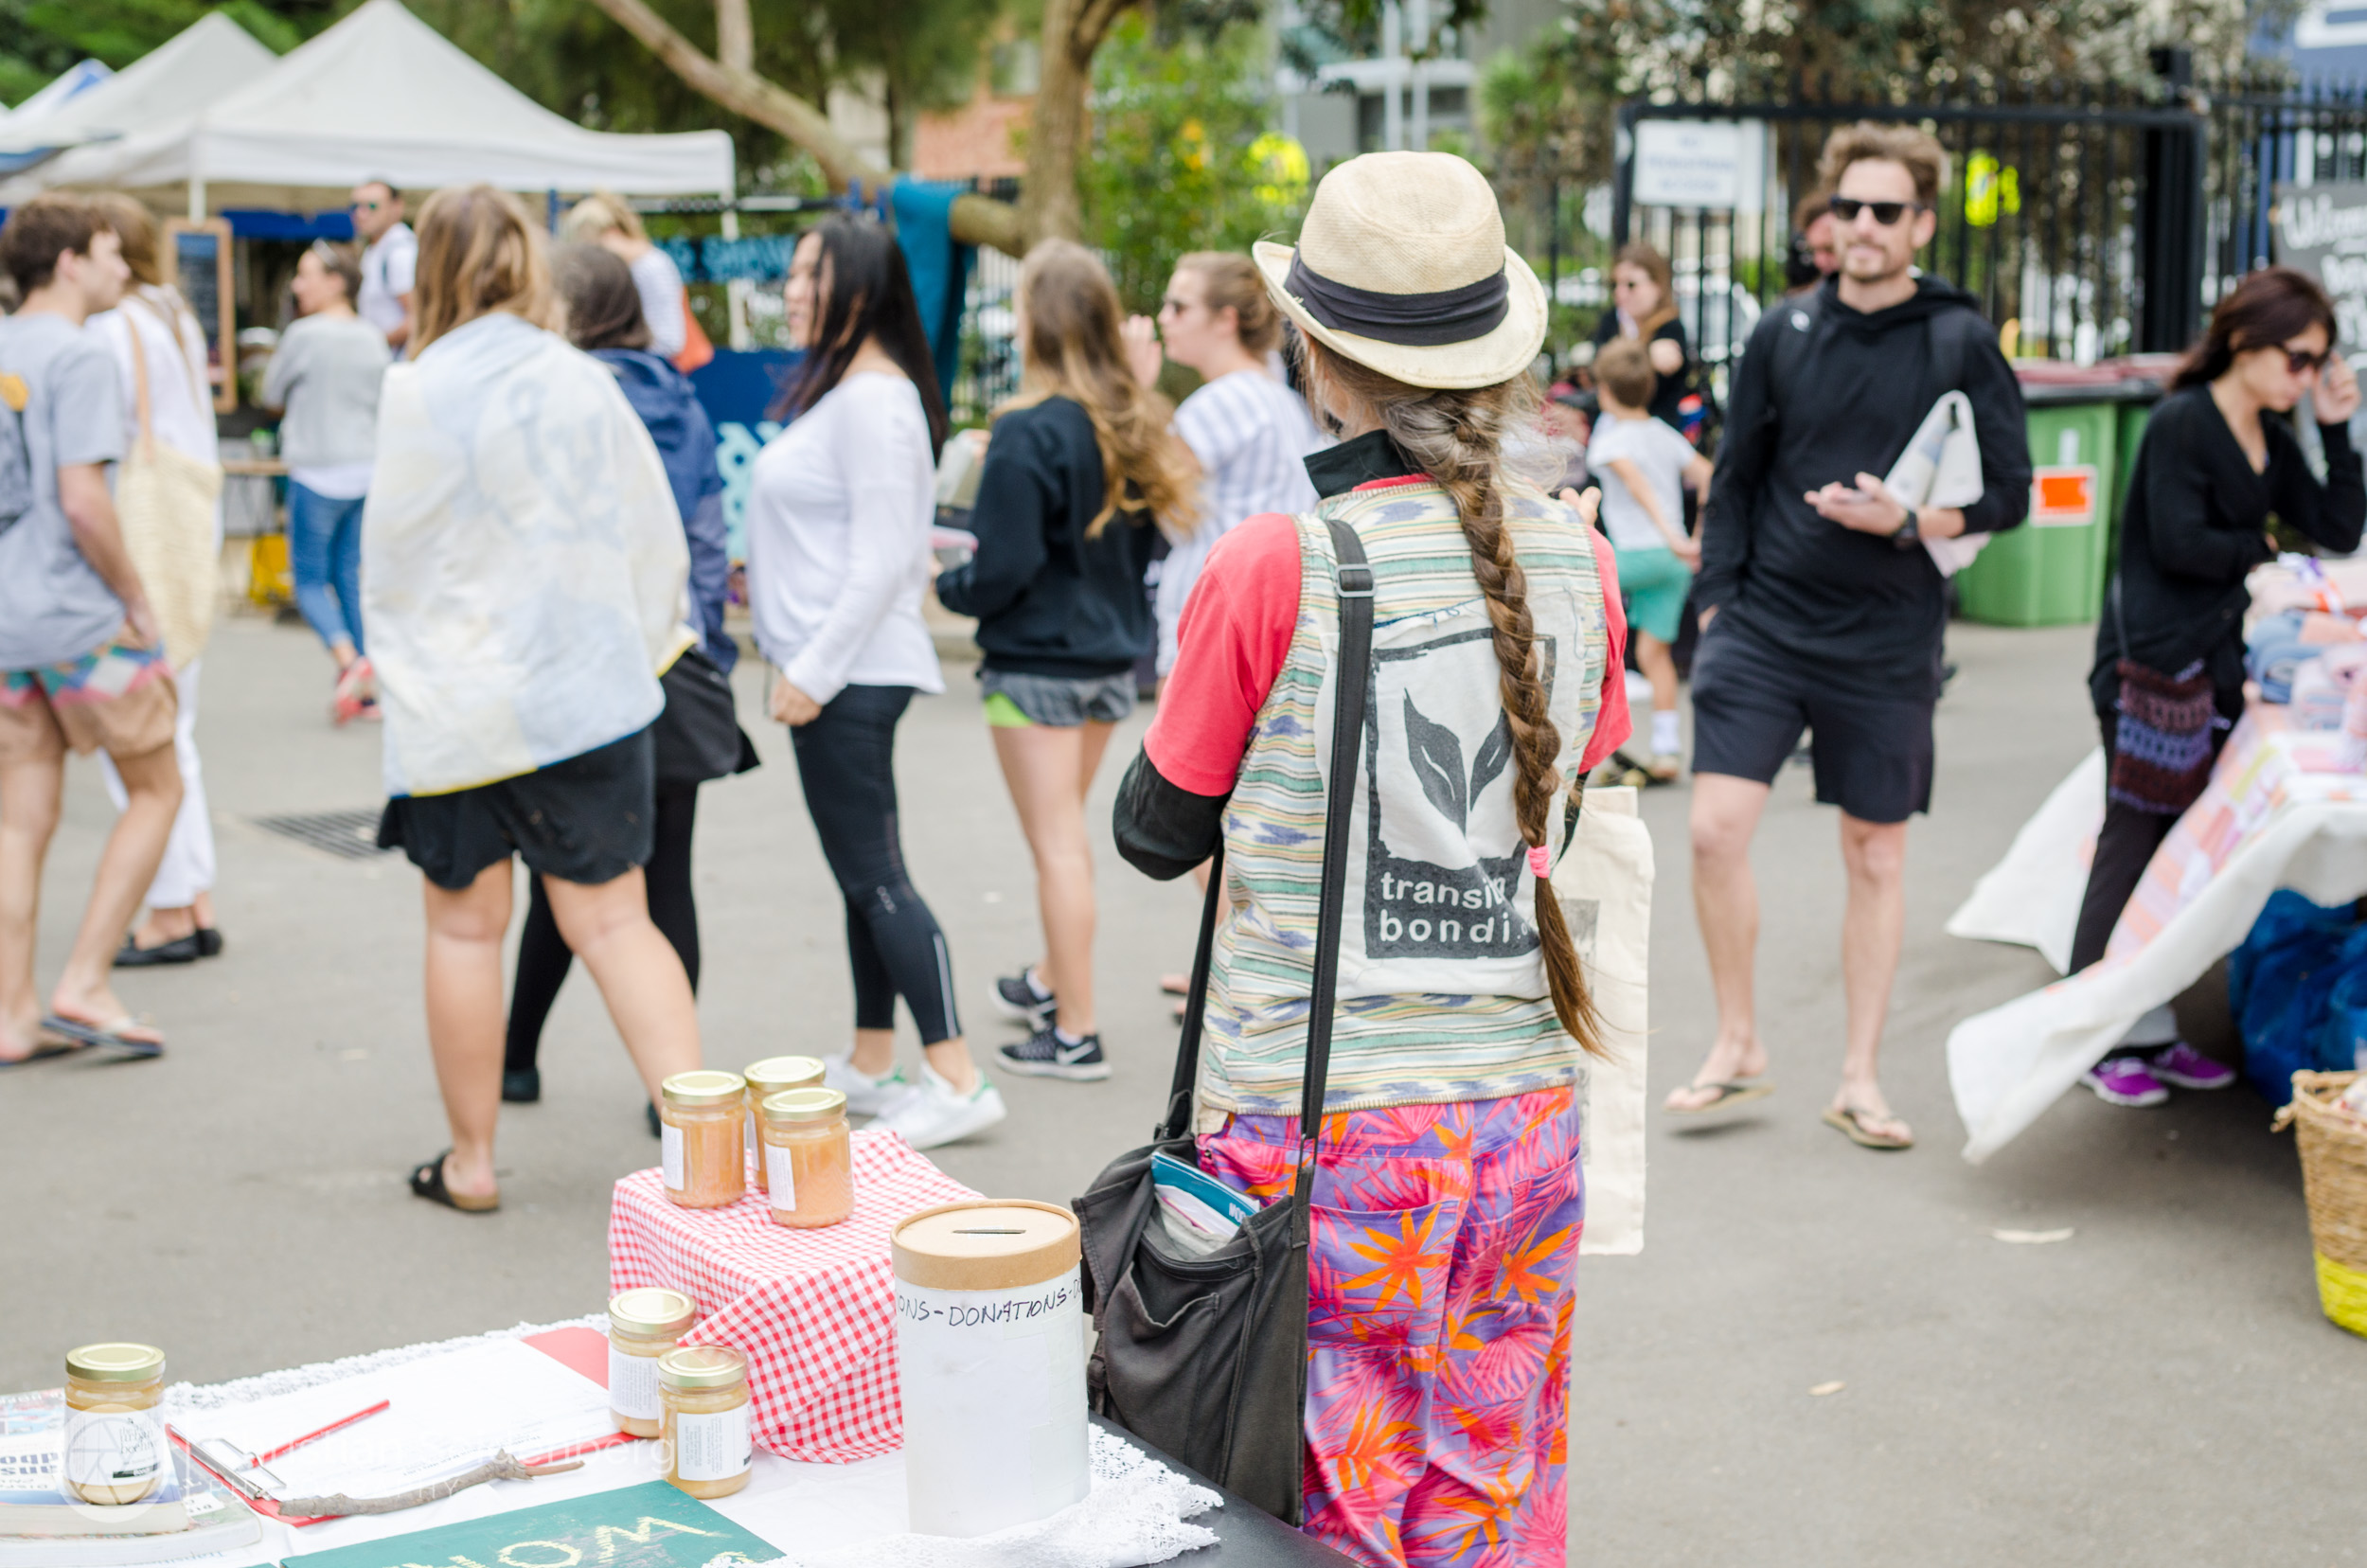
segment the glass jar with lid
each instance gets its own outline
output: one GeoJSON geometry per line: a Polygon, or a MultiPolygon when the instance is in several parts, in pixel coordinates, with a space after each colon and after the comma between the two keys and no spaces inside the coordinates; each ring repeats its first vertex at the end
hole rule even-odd
{"type": "Polygon", "coordinates": [[[175,1472],[160,1409],[165,1365],[164,1352],[153,1345],[127,1343],[100,1343],[75,1348],[66,1357],[64,1446],[61,1488],[70,1498],[96,1505],[119,1506],[137,1503],[162,1487],[175,1472]]]}
{"type": "Polygon", "coordinates": [[[847,1219],[852,1207],[851,1144],[844,1093],[823,1088],[801,1088],[772,1096],[764,1101],[763,1155],[770,1175],[769,1199],[774,1223],[795,1228],[811,1228],[838,1223],[847,1219]]]}
{"type": "Polygon", "coordinates": [[[665,1288],[641,1288],[617,1293],[609,1304],[609,1380],[612,1417],[619,1431],[647,1439],[662,1434],[663,1418],[657,1378],[657,1359],[673,1347],[697,1316],[696,1303],[686,1293],[665,1288]]]}
{"type": "Polygon", "coordinates": [[[680,1207],[703,1208],[725,1206],[739,1200],[745,1193],[744,1111],[745,1080],[739,1074],[716,1070],[698,1070],[672,1075],[662,1081],[660,1113],[663,1177],[667,1198],[680,1207]]]}
{"type": "Polygon", "coordinates": [[[718,1345],[678,1346],[658,1358],[657,1375],[661,1395],[667,1481],[693,1498],[713,1499],[734,1494],[747,1486],[754,1456],[746,1360],[739,1350],[718,1345]]]}
{"type": "Polygon", "coordinates": [[[797,1088],[821,1085],[825,1077],[825,1065],[819,1059],[806,1056],[781,1056],[763,1060],[744,1069],[748,1113],[747,1138],[749,1150],[755,1158],[754,1180],[756,1191],[767,1191],[768,1177],[761,1136],[760,1110],[763,1100],[775,1094],[797,1088]]]}

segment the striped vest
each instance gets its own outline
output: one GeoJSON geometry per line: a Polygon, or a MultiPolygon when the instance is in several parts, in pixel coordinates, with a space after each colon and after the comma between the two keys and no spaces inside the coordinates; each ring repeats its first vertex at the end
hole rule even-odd
{"type": "MultiPolygon", "coordinates": [[[[1513,811],[1512,760],[1490,624],[1449,492],[1426,478],[1338,494],[1296,520],[1302,564],[1298,619],[1285,663],[1258,714],[1224,818],[1226,895],[1216,940],[1200,1091],[1204,1110],[1295,1114],[1301,1088],[1331,743],[1338,608],[1333,549],[1323,519],[1337,518],[1358,533],[1376,577],[1375,617],[1366,736],[1354,800],[1337,1008],[1326,1104],[1332,1111],[1502,1097],[1574,1082],[1575,1050],[1552,1009],[1533,919],[1534,888],[1513,811]]],[[[1528,490],[1507,494],[1504,508],[1523,571],[1565,777],[1573,775],[1597,717],[1608,650],[1604,593],[1588,530],[1567,508],[1528,490]]]]}

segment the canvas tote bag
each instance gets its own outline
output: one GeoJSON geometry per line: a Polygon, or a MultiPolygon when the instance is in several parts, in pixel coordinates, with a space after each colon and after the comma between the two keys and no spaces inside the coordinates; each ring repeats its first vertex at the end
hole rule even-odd
{"type": "Polygon", "coordinates": [[[1607,1056],[1579,1058],[1582,1167],[1586,1201],[1580,1255],[1631,1255],[1641,1251],[1644,1239],[1648,1014],[1648,949],[1651,894],[1655,872],[1650,833],[1638,813],[1638,791],[1632,787],[1587,789],[1575,785],[1565,809],[1565,841],[1552,878],[1599,1014],[1607,1056]]]}
{"type": "Polygon", "coordinates": [[[1086,1293],[1099,1337],[1087,1370],[1092,1408],[1288,1523],[1301,1523],[1309,1214],[1336,997],[1352,810],[1372,654],[1373,580],[1360,540],[1346,525],[1326,519],[1337,552],[1341,627],[1335,714],[1302,1105],[1299,1175],[1291,1197],[1251,1215],[1226,1243],[1201,1256],[1176,1256],[1158,1234],[1152,1160],[1161,1152],[1197,1167],[1191,1115],[1216,923],[1224,885],[1221,840],[1211,866],[1167,1114],[1150,1144],[1119,1157],[1073,1205],[1082,1228],[1086,1293]]]}
{"type": "MultiPolygon", "coordinates": [[[[224,476],[220,467],[159,442],[153,435],[146,347],[135,323],[127,318],[132,342],[138,437],[119,466],[115,500],[126,547],[163,631],[168,663],[177,672],[200,655],[210,633],[219,596],[215,510],[224,476]]],[[[137,296],[127,296],[123,308],[154,309],[137,296]]],[[[166,327],[178,347],[181,336],[169,318],[166,327]]]]}

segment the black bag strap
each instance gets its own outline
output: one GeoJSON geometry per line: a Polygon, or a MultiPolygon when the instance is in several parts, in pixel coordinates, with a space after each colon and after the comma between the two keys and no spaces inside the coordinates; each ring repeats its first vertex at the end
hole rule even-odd
{"type": "MultiPolygon", "coordinates": [[[[1366,715],[1373,615],[1373,576],[1357,534],[1344,523],[1326,518],[1337,557],[1336,575],[1340,613],[1340,641],[1335,666],[1334,728],[1301,1116],[1302,1163],[1297,1193],[1303,1228],[1306,1204],[1311,1194],[1312,1160],[1307,1156],[1320,1129],[1328,1065],[1345,901],[1345,873],[1357,767],[1366,715]]],[[[1162,1141],[1181,1137],[1189,1131],[1213,954],[1213,939],[1223,894],[1223,848],[1220,835],[1212,861],[1166,1119],[1155,1135],[1162,1141]]]]}

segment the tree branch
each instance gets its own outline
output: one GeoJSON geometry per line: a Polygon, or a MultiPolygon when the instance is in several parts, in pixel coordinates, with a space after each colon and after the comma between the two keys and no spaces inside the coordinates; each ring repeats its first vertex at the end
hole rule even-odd
{"type": "MultiPolygon", "coordinates": [[[[592,0],[593,4],[636,38],[689,86],[720,106],[771,129],[810,154],[834,189],[844,190],[856,181],[883,187],[894,176],[872,163],[830,125],[826,113],[730,58],[754,58],[747,0],[717,0],[720,62],[705,54],[641,0],[592,0]]],[[[963,195],[952,204],[949,222],[954,239],[965,243],[989,245],[1016,258],[1024,256],[1028,237],[1017,207],[977,195],[963,195]]]]}

